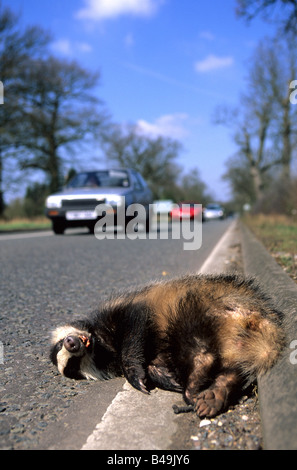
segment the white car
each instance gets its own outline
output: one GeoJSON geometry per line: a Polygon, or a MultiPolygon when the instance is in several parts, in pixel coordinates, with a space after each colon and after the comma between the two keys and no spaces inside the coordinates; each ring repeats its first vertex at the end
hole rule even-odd
{"type": "Polygon", "coordinates": [[[147,219],[144,223],[149,224],[149,206],[153,201],[152,193],[147,184],[139,173],[131,169],[107,169],[109,170],[87,171],[78,173],[73,177],[62,191],[49,196],[46,201],[46,215],[52,222],[52,227],[55,234],[63,234],[66,228],[71,227],[79,227],[86,226],[92,231],[98,219],[95,209],[99,204],[107,204],[113,207],[114,213],[119,209],[119,205],[124,201],[125,205],[124,209],[130,205],[136,203],[143,205],[146,209],[147,219]]]}
{"type": "Polygon", "coordinates": [[[218,204],[216,204],[212,203],[214,204],[209,204],[203,208],[203,219],[205,220],[222,219],[220,220],[224,219],[225,215],[224,209],[218,204]]]}

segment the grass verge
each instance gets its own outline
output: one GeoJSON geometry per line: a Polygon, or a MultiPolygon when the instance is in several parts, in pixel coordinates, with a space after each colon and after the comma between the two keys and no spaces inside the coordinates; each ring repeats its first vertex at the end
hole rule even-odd
{"type": "Polygon", "coordinates": [[[274,258],[296,283],[297,281],[297,220],[281,215],[264,215],[249,215],[244,217],[243,221],[263,244],[274,258]]]}
{"type": "Polygon", "coordinates": [[[21,218],[8,221],[0,219],[0,232],[19,231],[26,230],[30,230],[51,229],[51,222],[43,216],[38,218],[30,219],[21,218]]]}

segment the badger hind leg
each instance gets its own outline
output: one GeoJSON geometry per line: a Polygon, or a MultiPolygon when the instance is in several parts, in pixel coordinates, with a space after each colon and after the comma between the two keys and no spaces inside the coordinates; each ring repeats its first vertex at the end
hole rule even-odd
{"type": "Polygon", "coordinates": [[[218,375],[214,382],[210,387],[199,394],[195,404],[194,409],[200,418],[206,418],[204,417],[212,418],[227,409],[228,407],[233,401],[238,391],[238,386],[241,381],[239,374],[234,371],[225,371],[218,375]]]}
{"type": "Polygon", "coordinates": [[[214,370],[216,369],[217,363],[215,354],[212,353],[206,349],[203,348],[194,355],[192,362],[192,369],[187,379],[187,382],[184,393],[184,398],[186,403],[194,405],[200,392],[207,387],[211,380],[214,376],[214,370]]]}
{"type": "Polygon", "coordinates": [[[257,376],[262,375],[270,369],[276,363],[284,344],[284,337],[282,329],[277,323],[268,318],[264,318],[257,312],[252,312],[248,315],[239,317],[240,318],[229,318],[225,323],[220,335],[222,364],[227,368],[234,368],[241,371],[241,375],[247,379],[255,379],[257,376]]]}

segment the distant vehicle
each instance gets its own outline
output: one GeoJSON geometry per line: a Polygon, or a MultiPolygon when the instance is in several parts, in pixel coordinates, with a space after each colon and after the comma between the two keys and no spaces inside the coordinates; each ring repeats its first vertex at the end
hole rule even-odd
{"type": "Polygon", "coordinates": [[[95,208],[100,204],[108,204],[112,206],[115,214],[119,208],[121,203],[125,201],[125,210],[130,204],[137,203],[142,205],[146,208],[147,219],[143,222],[147,225],[149,222],[149,206],[153,201],[152,193],[147,184],[139,173],[132,169],[105,169],[107,170],[89,171],[81,172],[76,174],[61,191],[49,196],[46,201],[46,215],[52,222],[52,227],[55,234],[63,234],[68,227],[80,227],[87,226],[92,232],[98,218],[95,208]]]}
{"type": "Polygon", "coordinates": [[[189,219],[193,220],[201,211],[201,207],[200,206],[196,207],[199,203],[185,201],[178,204],[178,207],[174,207],[171,211],[171,216],[172,220],[176,220],[189,219]]]}
{"type": "Polygon", "coordinates": [[[155,200],[153,204],[153,213],[157,221],[164,220],[171,220],[171,212],[174,202],[171,200],[155,200]]]}
{"type": "Polygon", "coordinates": [[[224,219],[225,215],[225,212],[222,206],[221,205],[212,203],[205,206],[203,210],[203,220],[224,219]]]}
{"type": "Polygon", "coordinates": [[[165,215],[170,214],[173,204],[174,204],[172,200],[156,200],[158,201],[154,201],[154,213],[156,214],[165,215]]]}

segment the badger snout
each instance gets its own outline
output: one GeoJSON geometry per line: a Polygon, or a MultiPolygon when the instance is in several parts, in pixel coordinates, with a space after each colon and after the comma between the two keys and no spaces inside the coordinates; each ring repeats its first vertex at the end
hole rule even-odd
{"type": "Polygon", "coordinates": [[[74,336],[67,336],[64,340],[64,345],[67,351],[68,351],[71,353],[75,353],[79,351],[81,344],[79,338],[74,336]]]}

